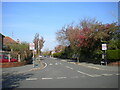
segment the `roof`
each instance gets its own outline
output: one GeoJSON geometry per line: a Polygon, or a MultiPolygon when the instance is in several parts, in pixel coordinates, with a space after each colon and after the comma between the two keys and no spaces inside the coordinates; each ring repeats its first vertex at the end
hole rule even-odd
{"type": "Polygon", "coordinates": [[[3,44],[12,43],[18,43],[12,39],[13,38],[8,37],[4,37],[3,42],[3,44]]]}
{"type": "Polygon", "coordinates": [[[4,38],[5,36],[4,35],[0,33],[0,36],[1,34],[4,38]]]}

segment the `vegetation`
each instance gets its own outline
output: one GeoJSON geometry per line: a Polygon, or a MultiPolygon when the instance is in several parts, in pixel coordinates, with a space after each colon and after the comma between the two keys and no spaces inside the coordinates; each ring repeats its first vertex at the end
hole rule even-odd
{"type": "Polygon", "coordinates": [[[107,59],[112,60],[110,61],[120,60],[120,50],[119,49],[117,50],[107,50],[107,59]]]}
{"type": "Polygon", "coordinates": [[[103,23],[99,22],[95,19],[82,19],[79,24],[75,26],[73,24],[65,26],[56,33],[58,42],[66,47],[62,52],[59,57],[72,58],[75,56],[79,57],[79,60],[82,61],[91,61],[100,62],[101,58],[102,58],[102,54],[104,53],[102,50],[102,43],[107,43],[108,49],[115,50],[116,50],[120,49],[120,41],[118,36],[120,36],[120,32],[118,32],[118,28],[117,23],[105,24],[101,24],[103,23]]]}
{"type": "Polygon", "coordinates": [[[41,52],[42,47],[43,49],[43,45],[45,41],[43,37],[39,38],[39,34],[37,33],[36,33],[33,41],[35,45],[35,50],[37,51],[37,55],[39,55],[41,52]]]}
{"type": "MultiPolygon", "coordinates": [[[[10,52],[11,57],[17,59],[18,59],[18,55],[20,55],[20,60],[23,61],[29,61],[27,62],[31,61],[33,54],[34,53],[30,50],[29,49],[29,43],[25,42],[19,43],[15,42],[13,43],[6,43],[4,46],[3,50],[6,51],[10,52]]],[[[39,38],[39,34],[37,32],[33,41],[35,45],[35,50],[36,48],[37,54],[34,56],[38,56],[36,55],[40,54],[42,48],[45,41],[44,41],[43,37],[39,38]]]]}
{"type": "Polygon", "coordinates": [[[21,62],[22,61],[29,61],[32,57],[32,51],[29,50],[29,43],[25,42],[20,43],[22,44],[18,43],[6,43],[8,44],[4,45],[4,49],[5,51],[9,51],[12,58],[18,59],[18,55],[20,55],[21,62]]]}

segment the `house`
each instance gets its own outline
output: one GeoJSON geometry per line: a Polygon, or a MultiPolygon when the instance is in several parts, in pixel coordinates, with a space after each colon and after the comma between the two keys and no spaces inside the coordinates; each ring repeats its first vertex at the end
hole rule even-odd
{"type": "Polygon", "coordinates": [[[5,36],[0,33],[0,51],[4,50],[3,49],[3,40],[5,36]]]}
{"type": "Polygon", "coordinates": [[[5,36],[3,40],[3,43],[4,45],[9,43],[13,44],[14,43],[18,43],[11,38],[7,36],[5,36]]]}

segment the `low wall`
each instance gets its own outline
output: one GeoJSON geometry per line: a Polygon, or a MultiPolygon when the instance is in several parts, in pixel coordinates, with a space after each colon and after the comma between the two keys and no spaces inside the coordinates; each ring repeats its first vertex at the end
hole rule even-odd
{"type": "Polygon", "coordinates": [[[0,63],[0,68],[3,68],[14,67],[22,66],[28,63],[26,62],[10,62],[8,63],[0,63]]]}
{"type": "Polygon", "coordinates": [[[112,66],[120,66],[120,61],[116,62],[110,63],[107,65],[112,66]]]}

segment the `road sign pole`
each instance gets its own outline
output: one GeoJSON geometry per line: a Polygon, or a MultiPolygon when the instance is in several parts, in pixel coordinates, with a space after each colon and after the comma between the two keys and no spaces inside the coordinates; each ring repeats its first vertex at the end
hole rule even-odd
{"type": "Polygon", "coordinates": [[[29,49],[33,51],[33,67],[35,67],[35,61],[34,57],[36,56],[34,56],[35,44],[34,43],[30,43],[29,45],[29,49]]]}
{"type": "Polygon", "coordinates": [[[33,52],[33,67],[35,67],[34,55],[34,49],[33,52]]]}
{"type": "Polygon", "coordinates": [[[104,58],[106,66],[107,64],[107,57],[106,56],[107,44],[102,44],[102,50],[104,50],[104,54],[105,58],[104,58]]]}
{"type": "Polygon", "coordinates": [[[105,52],[105,61],[107,67],[107,62],[106,53],[106,49],[105,52]]]}

